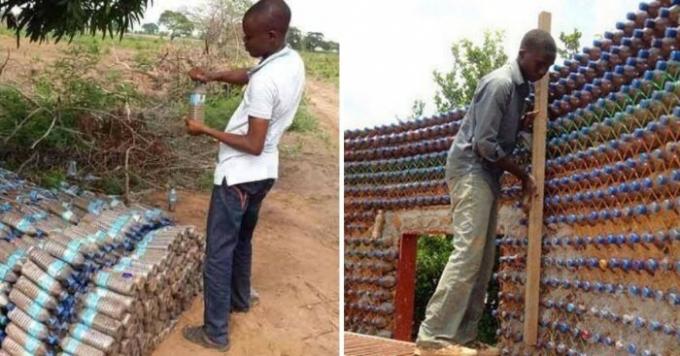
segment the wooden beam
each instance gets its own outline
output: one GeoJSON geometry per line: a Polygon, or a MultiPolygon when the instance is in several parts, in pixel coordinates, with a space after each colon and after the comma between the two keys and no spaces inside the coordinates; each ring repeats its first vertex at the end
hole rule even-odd
{"type": "MultiPolygon", "coordinates": [[[[535,84],[535,108],[538,109],[538,114],[534,122],[532,141],[532,173],[536,181],[537,195],[531,202],[529,215],[527,265],[525,293],[524,342],[530,346],[535,346],[537,342],[540,276],[540,265],[542,238],[543,218],[544,182],[547,121],[548,93],[548,83],[549,75],[547,74],[535,84]]],[[[551,32],[551,14],[546,11],[539,14],[538,28],[547,32],[551,32]]]]}
{"type": "Polygon", "coordinates": [[[414,309],[416,269],[416,263],[417,243],[418,235],[414,234],[403,234],[400,242],[395,293],[395,313],[393,335],[394,339],[405,341],[411,341],[412,333],[414,309]]]}

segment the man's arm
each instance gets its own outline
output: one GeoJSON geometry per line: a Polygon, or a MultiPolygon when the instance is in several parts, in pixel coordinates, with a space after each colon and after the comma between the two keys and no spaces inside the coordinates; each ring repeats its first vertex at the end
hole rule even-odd
{"type": "Polygon", "coordinates": [[[527,193],[535,194],[535,186],[533,177],[525,172],[517,163],[513,161],[501,147],[498,141],[498,137],[501,121],[504,115],[511,92],[510,83],[500,82],[488,82],[475,98],[476,102],[476,116],[480,119],[476,121],[474,131],[474,150],[484,159],[492,165],[510,173],[519,179],[522,183],[523,190],[527,193]]]}
{"type": "Polygon", "coordinates": [[[249,78],[247,68],[236,69],[223,71],[208,72],[201,68],[197,67],[192,69],[188,73],[192,80],[203,82],[216,81],[239,85],[243,85],[248,84],[249,78]]]}
{"type": "Polygon", "coordinates": [[[253,155],[258,156],[262,153],[269,123],[269,120],[249,116],[248,132],[244,135],[234,134],[213,129],[196,120],[186,119],[186,124],[188,132],[192,135],[197,135],[204,134],[210,136],[227,145],[237,150],[253,155]]]}

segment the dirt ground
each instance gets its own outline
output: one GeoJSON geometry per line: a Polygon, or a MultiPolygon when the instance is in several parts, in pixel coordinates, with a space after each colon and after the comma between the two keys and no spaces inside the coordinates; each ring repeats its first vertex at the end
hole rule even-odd
{"type": "MultiPolygon", "coordinates": [[[[338,188],[338,93],[336,88],[324,83],[309,81],[307,96],[312,111],[320,121],[319,132],[302,135],[289,133],[284,136],[281,146],[282,153],[280,179],[263,203],[259,223],[254,237],[253,284],[260,295],[261,303],[246,314],[232,314],[230,330],[231,348],[229,355],[337,355],[339,339],[338,288],[338,188]]],[[[184,342],[181,333],[182,326],[202,323],[203,302],[199,295],[188,312],[183,314],[174,330],[155,351],[152,355],[212,355],[218,353],[184,342]]],[[[184,191],[180,193],[175,217],[181,223],[192,224],[204,231],[209,198],[209,193],[184,191]]],[[[155,193],[147,198],[149,203],[162,204],[165,200],[165,193],[155,193]]]]}

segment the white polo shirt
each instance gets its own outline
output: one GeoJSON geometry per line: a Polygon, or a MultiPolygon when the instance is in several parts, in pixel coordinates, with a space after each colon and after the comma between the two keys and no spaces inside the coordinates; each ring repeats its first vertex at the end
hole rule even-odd
{"type": "Polygon", "coordinates": [[[278,177],[278,169],[279,157],[278,144],[283,133],[292,123],[303,94],[305,78],[304,63],[297,52],[287,46],[285,48],[267,58],[249,72],[249,80],[243,99],[227,125],[225,132],[244,135],[248,132],[248,120],[249,116],[270,120],[262,153],[258,156],[239,151],[220,142],[217,164],[214,175],[214,184],[219,186],[226,177],[227,186],[278,177]]]}

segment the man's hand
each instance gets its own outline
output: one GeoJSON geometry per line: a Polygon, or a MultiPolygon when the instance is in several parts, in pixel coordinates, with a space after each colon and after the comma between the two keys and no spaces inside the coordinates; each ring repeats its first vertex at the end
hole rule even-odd
{"type": "Polygon", "coordinates": [[[201,135],[201,134],[205,133],[206,126],[201,122],[197,120],[194,120],[188,117],[185,121],[187,132],[188,133],[193,136],[201,135]]]}
{"type": "Polygon", "coordinates": [[[209,79],[208,74],[204,69],[199,67],[195,67],[188,72],[188,74],[192,80],[197,81],[199,81],[203,83],[206,83],[211,80],[209,79]]]}
{"type": "Polygon", "coordinates": [[[534,177],[530,174],[526,174],[522,180],[522,189],[525,197],[529,197],[534,198],[537,196],[537,190],[535,181],[534,177]]]}
{"type": "Polygon", "coordinates": [[[534,119],[535,119],[538,113],[538,110],[536,110],[524,114],[524,115],[521,120],[521,128],[524,130],[528,131],[532,130],[533,126],[534,119]]]}

